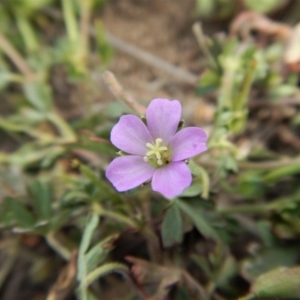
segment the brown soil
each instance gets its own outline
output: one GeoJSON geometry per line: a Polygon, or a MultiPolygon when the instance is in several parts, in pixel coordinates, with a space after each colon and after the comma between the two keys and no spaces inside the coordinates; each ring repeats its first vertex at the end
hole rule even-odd
{"type": "MultiPolygon", "coordinates": [[[[116,1],[108,1],[102,15],[102,19],[105,29],[115,36],[170,63],[183,69],[189,71],[197,76],[200,74],[201,66],[201,54],[195,38],[192,32],[194,0],[178,1],[167,0],[139,1],[134,0],[116,1]]],[[[191,123],[199,123],[199,114],[202,116],[201,98],[195,96],[195,87],[185,84],[180,83],[170,75],[163,71],[145,64],[139,61],[133,56],[127,55],[117,51],[109,68],[117,77],[127,92],[143,103],[147,103],[154,98],[161,97],[172,99],[178,99],[183,103],[184,109],[184,118],[189,117],[191,123]]],[[[109,95],[111,101],[114,101],[113,95],[109,95]]],[[[211,115],[208,110],[208,119],[211,115]]]]}

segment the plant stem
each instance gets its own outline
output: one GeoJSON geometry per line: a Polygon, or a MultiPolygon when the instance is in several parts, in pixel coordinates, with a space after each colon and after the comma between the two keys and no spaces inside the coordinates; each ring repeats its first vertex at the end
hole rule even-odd
{"type": "Polygon", "coordinates": [[[63,8],[64,19],[66,26],[68,37],[70,41],[73,45],[77,43],[78,41],[78,29],[76,20],[75,13],[72,1],[68,0],[62,0],[62,4],[63,8]]]}
{"type": "Polygon", "coordinates": [[[57,238],[55,234],[56,233],[51,232],[46,236],[46,240],[49,246],[53,249],[63,258],[68,261],[70,259],[71,255],[71,251],[68,249],[63,245],[60,242],[57,238]]]}
{"type": "Polygon", "coordinates": [[[52,112],[48,114],[47,117],[58,129],[60,133],[64,139],[66,143],[74,143],[76,140],[77,139],[75,134],[72,129],[66,121],[57,114],[52,112]]]}
{"type": "Polygon", "coordinates": [[[205,37],[203,33],[202,27],[200,22],[198,22],[194,24],[192,28],[194,34],[197,40],[199,47],[213,68],[214,67],[218,67],[218,64],[214,58],[211,54],[206,42],[205,37]]]}
{"type": "Polygon", "coordinates": [[[21,34],[26,48],[28,53],[29,52],[36,51],[39,47],[39,42],[38,44],[37,38],[33,30],[29,21],[23,14],[19,12],[20,13],[16,13],[16,16],[18,28],[21,34]]]}
{"type": "Polygon", "coordinates": [[[30,69],[27,63],[23,58],[18,52],[4,35],[0,32],[0,47],[2,50],[11,60],[20,71],[24,75],[30,80],[31,79],[35,77],[35,76],[34,72],[30,69]]]}
{"type": "Polygon", "coordinates": [[[143,115],[145,114],[146,110],[146,108],[138,103],[136,100],[127,94],[126,94],[124,90],[120,84],[117,80],[115,76],[112,72],[106,71],[103,76],[104,76],[105,81],[108,86],[113,94],[120,100],[138,114],[143,115]]]}

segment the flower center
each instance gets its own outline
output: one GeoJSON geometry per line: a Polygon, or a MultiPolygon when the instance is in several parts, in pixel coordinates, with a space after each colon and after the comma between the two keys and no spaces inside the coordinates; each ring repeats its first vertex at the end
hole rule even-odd
{"type": "Polygon", "coordinates": [[[146,146],[150,149],[143,158],[145,162],[149,162],[150,163],[155,167],[159,167],[169,163],[170,161],[170,152],[168,148],[168,147],[162,145],[163,140],[161,138],[157,138],[154,143],[147,143],[146,146]]]}

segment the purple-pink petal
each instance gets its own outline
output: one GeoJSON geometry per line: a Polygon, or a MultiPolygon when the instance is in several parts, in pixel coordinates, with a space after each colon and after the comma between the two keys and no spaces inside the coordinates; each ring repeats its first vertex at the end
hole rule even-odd
{"type": "Polygon", "coordinates": [[[111,141],[116,147],[125,152],[131,154],[144,156],[149,149],[146,147],[146,143],[153,141],[151,135],[145,124],[137,117],[133,115],[126,115],[121,117],[119,121],[113,128],[111,132],[111,141]]]}
{"type": "Polygon", "coordinates": [[[154,175],[155,169],[149,164],[143,161],[143,158],[139,156],[127,155],[129,156],[125,156],[119,157],[113,160],[107,168],[106,172],[106,176],[114,186],[119,192],[126,191],[134,188],[140,185],[149,180],[154,175]]]}
{"type": "Polygon", "coordinates": [[[162,99],[158,98],[151,101],[147,109],[146,115],[147,123],[148,128],[154,140],[157,138],[162,138],[164,144],[166,145],[175,133],[178,127],[180,121],[181,115],[181,105],[179,101],[175,100],[171,101],[167,99],[162,99]]]}
{"type": "Polygon", "coordinates": [[[185,188],[191,185],[192,179],[191,173],[189,167],[183,162],[172,162],[165,167],[161,168],[155,170],[152,180],[152,190],[159,192],[168,198],[173,198],[181,194],[185,188]]]}
{"type": "Polygon", "coordinates": [[[170,147],[172,157],[171,160],[174,161],[179,161],[190,158],[207,150],[206,141],[207,143],[207,135],[205,131],[200,128],[196,127],[188,127],[181,130],[175,134],[170,141],[169,147],[170,147]]]}

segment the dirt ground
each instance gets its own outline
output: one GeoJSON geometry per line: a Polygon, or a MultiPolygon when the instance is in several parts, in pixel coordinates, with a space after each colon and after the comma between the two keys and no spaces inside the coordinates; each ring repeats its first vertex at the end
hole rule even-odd
{"type": "MultiPolygon", "coordinates": [[[[192,25],[195,20],[193,16],[194,1],[190,0],[184,1],[173,1],[169,0],[163,1],[158,0],[150,1],[136,1],[132,0],[124,1],[114,1],[108,1],[103,11],[101,16],[105,29],[114,36],[128,43],[154,55],[179,68],[188,71],[197,76],[200,74],[201,66],[201,54],[195,38],[192,32],[192,25]]],[[[194,123],[198,123],[200,112],[203,108],[199,99],[195,94],[195,86],[188,84],[183,84],[178,82],[175,77],[161,69],[145,64],[134,57],[134,55],[128,55],[117,49],[110,67],[128,93],[143,103],[147,103],[154,98],[161,97],[172,99],[178,98],[184,105],[184,117],[188,117],[194,123]]],[[[208,119],[211,116],[208,111],[208,119]]]]}

